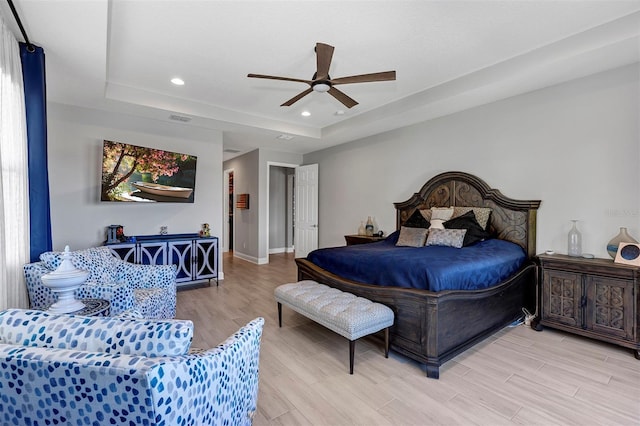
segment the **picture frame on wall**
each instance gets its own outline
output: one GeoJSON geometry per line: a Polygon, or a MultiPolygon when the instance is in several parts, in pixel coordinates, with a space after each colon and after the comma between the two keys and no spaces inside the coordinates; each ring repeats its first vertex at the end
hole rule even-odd
{"type": "Polygon", "coordinates": [[[614,262],[617,263],[631,265],[636,266],[640,266],[640,244],[636,243],[626,243],[624,242],[619,244],[617,253],[614,262]]]}
{"type": "Polygon", "coordinates": [[[236,208],[239,209],[249,209],[249,194],[238,194],[237,197],[236,204],[236,208]]]}

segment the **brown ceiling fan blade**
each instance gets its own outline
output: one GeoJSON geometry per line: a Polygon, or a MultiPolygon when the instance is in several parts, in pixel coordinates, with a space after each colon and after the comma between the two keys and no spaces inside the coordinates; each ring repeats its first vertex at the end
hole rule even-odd
{"type": "Polygon", "coordinates": [[[309,88],[282,104],[280,105],[283,106],[290,106],[299,100],[313,91],[313,89],[309,88]]]}
{"type": "Polygon", "coordinates": [[[333,87],[331,87],[328,92],[331,95],[338,100],[348,108],[351,108],[359,103],[354,100],[341,91],[333,87]]]}
{"type": "Polygon", "coordinates": [[[331,80],[331,84],[335,85],[340,84],[359,83],[396,80],[396,71],[385,71],[387,72],[382,72],[359,75],[344,77],[331,80]]]}
{"type": "Polygon", "coordinates": [[[315,78],[317,80],[323,80],[328,78],[330,65],[332,60],[332,56],[334,51],[334,47],[323,43],[317,43],[315,48],[316,52],[317,60],[317,70],[315,78]]]}
{"type": "Polygon", "coordinates": [[[254,74],[248,74],[247,77],[252,78],[257,78],[266,79],[277,80],[288,81],[305,83],[311,85],[312,81],[308,80],[298,79],[286,77],[272,76],[268,75],[254,74]]]}

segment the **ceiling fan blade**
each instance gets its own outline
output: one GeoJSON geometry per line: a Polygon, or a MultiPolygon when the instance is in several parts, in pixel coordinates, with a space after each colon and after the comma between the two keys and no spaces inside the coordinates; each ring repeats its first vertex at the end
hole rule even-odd
{"type": "Polygon", "coordinates": [[[330,65],[332,60],[332,56],[334,51],[334,47],[323,43],[317,43],[315,48],[316,52],[317,60],[317,70],[315,78],[317,80],[323,80],[328,78],[330,65]]]}
{"type": "Polygon", "coordinates": [[[386,72],[382,72],[359,75],[344,77],[331,80],[330,79],[330,83],[334,85],[340,84],[359,83],[396,80],[396,71],[388,71],[386,72]]]}
{"type": "Polygon", "coordinates": [[[331,87],[328,92],[331,95],[338,100],[348,108],[351,108],[359,103],[354,100],[341,91],[333,87],[331,87]]]}
{"type": "Polygon", "coordinates": [[[313,90],[314,89],[310,88],[306,90],[295,96],[281,105],[282,106],[290,106],[299,100],[313,91],[313,90]]]}
{"type": "Polygon", "coordinates": [[[248,74],[247,77],[252,78],[259,78],[264,79],[279,80],[297,82],[305,83],[311,85],[312,81],[308,80],[298,79],[286,77],[282,77],[266,75],[256,74],[248,74]]]}

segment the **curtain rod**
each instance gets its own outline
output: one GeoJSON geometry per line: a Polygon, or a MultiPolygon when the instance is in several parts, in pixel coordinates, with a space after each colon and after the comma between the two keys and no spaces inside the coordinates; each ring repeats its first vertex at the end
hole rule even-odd
{"type": "Polygon", "coordinates": [[[24,38],[27,45],[27,50],[32,53],[36,50],[35,49],[34,45],[30,42],[22,23],[13,3],[13,0],[7,0],[13,15],[18,25],[23,37],[24,38]]]}

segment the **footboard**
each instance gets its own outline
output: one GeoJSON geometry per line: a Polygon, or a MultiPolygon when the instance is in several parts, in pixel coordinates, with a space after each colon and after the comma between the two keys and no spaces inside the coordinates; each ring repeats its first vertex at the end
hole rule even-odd
{"type": "Polygon", "coordinates": [[[300,258],[296,260],[298,268],[298,280],[308,279],[316,281],[388,306],[395,312],[395,323],[390,330],[390,345],[391,349],[426,365],[427,377],[438,378],[440,365],[522,316],[522,306],[531,307],[530,295],[534,294],[535,284],[535,266],[532,262],[527,264],[515,275],[501,284],[488,289],[469,291],[449,291],[436,293],[428,291],[363,284],[342,278],[319,267],[305,259],[300,258]]]}

